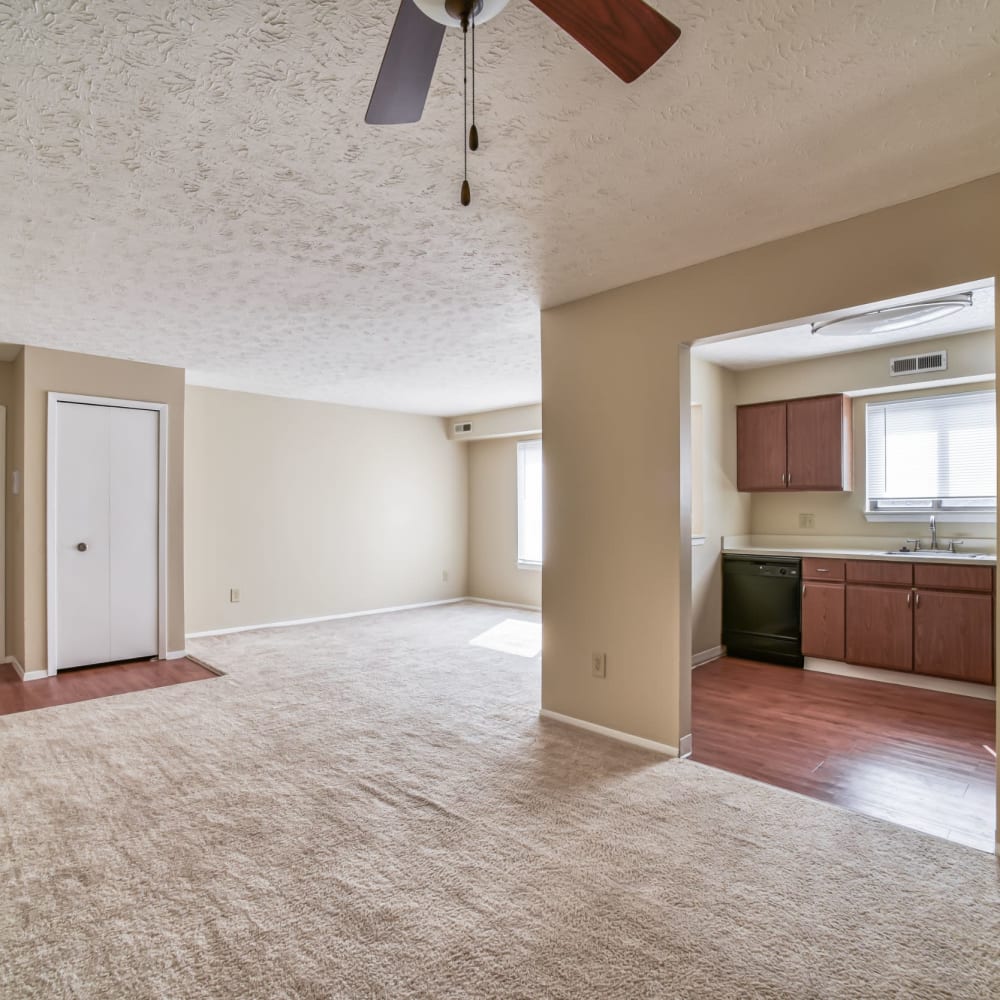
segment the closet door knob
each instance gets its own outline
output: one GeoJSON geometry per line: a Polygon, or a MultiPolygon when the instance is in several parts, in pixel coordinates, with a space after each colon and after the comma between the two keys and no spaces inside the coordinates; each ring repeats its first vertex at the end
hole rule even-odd
{"type": "Polygon", "coordinates": [[[89,548],[85,542],[79,542],[76,547],[78,551],[82,552],[86,552],[89,548]]]}

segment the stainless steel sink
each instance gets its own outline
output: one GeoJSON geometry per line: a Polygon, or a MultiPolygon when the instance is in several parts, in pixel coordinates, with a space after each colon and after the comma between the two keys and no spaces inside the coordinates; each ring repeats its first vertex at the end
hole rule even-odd
{"type": "Polygon", "coordinates": [[[989,558],[985,553],[969,553],[951,552],[944,550],[929,550],[909,551],[891,550],[885,552],[886,555],[907,558],[937,558],[955,560],[969,560],[989,558]]]}

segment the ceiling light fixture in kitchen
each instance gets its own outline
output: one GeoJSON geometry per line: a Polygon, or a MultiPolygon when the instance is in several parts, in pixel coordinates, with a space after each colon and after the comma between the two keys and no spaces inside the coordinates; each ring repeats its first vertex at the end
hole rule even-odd
{"type": "Polygon", "coordinates": [[[881,334],[906,329],[949,316],[971,306],[973,302],[972,292],[965,292],[929,301],[897,305],[812,324],[812,333],[828,336],[851,336],[881,334]]]}

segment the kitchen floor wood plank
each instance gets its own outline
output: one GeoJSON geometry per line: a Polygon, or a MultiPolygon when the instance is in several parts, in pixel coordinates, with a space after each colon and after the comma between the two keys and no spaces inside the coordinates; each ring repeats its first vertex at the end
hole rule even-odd
{"type": "Polygon", "coordinates": [[[114,695],[213,678],[218,675],[186,657],[174,660],[148,660],[80,668],[60,672],[53,677],[24,682],[11,664],[0,665],[0,716],[100,698],[114,695]]]}
{"type": "Polygon", "coordinates": [[[995,760],[987,748],[995,749],[995,704],[990,701],[723,657],[696,669],[692,677],[694,760],[988,851],[994,850],[995,810],[995,760]]]}

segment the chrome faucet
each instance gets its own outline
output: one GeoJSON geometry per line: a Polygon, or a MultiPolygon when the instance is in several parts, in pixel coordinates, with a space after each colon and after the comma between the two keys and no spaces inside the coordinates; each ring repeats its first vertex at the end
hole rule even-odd
{"type": "Polygon", "coordinates": [[[931,550],[937,550],[938,546],[936,522],[936,518],[935,515],[931,515],[929,519],[929,525],[931,537],[931,550]]]}

